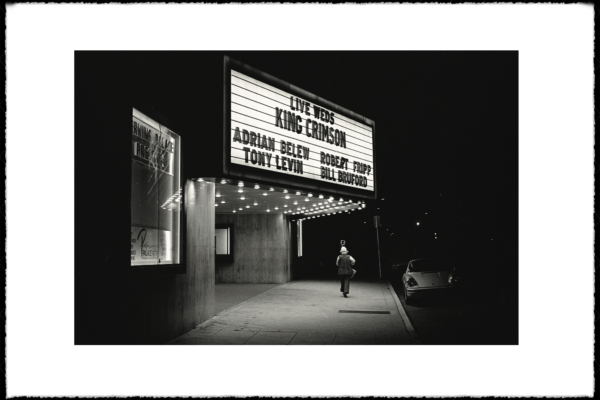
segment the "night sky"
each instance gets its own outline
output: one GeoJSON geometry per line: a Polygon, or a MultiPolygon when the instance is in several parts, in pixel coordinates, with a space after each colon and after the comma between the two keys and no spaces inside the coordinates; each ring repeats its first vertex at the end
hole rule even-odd
{"type": "Polygon", "coordinates": [[[331,253],[341,238],[349,239],[349,249],[372,261],[376,235],[372,219],[375,214],[381,215],[383,227],[380,231],[381,247],[386,254],[397,249],[438,246],[477,257],[495,254],[504,261],[509,259],[517,263],[518,215],[518,52],[384,52],[370,51],[366,52],[227,52],[230,56],[373,120],[376,128],[378,201],[367,201],[367,209],[347,215],[313,219],[305,222],[305,246],[318,258],[331,253]]]}

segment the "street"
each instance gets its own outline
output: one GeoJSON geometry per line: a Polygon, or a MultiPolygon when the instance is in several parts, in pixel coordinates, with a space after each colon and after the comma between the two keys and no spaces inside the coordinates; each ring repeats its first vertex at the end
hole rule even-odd
{"type": "Polygon", "coordinates": [[[518,344],[518,309],[515,289],[494,290],[484,289],[467,291],[453,295],[449,294],[440,294],[406,304],[403,297],[403,288],[400,276],[392,276],[390,281],[422,343],[426,345],[465,345],[472,344],[479,345],[518,344]]]}

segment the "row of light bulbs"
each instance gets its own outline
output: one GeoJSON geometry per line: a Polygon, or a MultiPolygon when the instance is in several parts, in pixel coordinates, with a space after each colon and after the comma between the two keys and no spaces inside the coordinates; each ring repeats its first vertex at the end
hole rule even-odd
{"type": "MultiPolygon", "coordinates": [[[[239,181],[237,186],[239,186],[238,193],[243,193],[244,182],[239,181]]],[[[330,202],[335,201],[335,197],[331,196],[326,200],[330,202]]],[[[222,184],[228,184],[228,180],[223,179],[219,182],[222,184]]],[[[255,184],[253,189],[260,189],[260,185],[255,184]]],[[[284,194],[288,194],[290,192],[286,189],[282,189],[284,194]]],[[[299,196],[303,194],[299,190],[294,193],[299,196]]],[[[307,197],[313,197],[313,193],[307,193],[307,197]]],[[[275,190],[272,186],[269,189],[270,192],[274,192],[275,190]]],[[[324,199],[324,197],[321,193],[318,197],[320,199],[324,199]]],[[[266,191],[262,196],[267,196],[266,191]]],[[[340,197],[339,201],[345,201],[340,197]]],[[[348,202],[352,203],[353,201],[350,199],[348,202]]],[[[289,195],[284,198],[289,199],[289,195]]],[[[308,199],[304,200],[308,202],[308,199]]],[[[219,197],[219,195],[216,196],[219,197]]]]}
{"type": "MultiPolygon", "coordinates": [[[[283,213],[298,214],[302,212],[300,211],[294,212],[290,210],[286,210],[288,211],[284,211],[283,213]]],[[[233,214],[234,213],[238,212],[236,210],[232,210],[233,214]]],[[[245,208],[240,207],[239,209],[240,211],[244,209],[245,208]]],[[[277,207],[275,207],[274,210],[279,210],[279,208],[277,207]]],[[[269,209],[267,209],[266,212],[271,212],[271,210],[269,209]]],[[[249,206],[246,206],[246,208],[249,208],[249,206]]]]}
{"type": "MultiPolygon", "coordinates": [[[[326,211],[332,211],[333,215],[334,214],[339,212],[340,213],[345,211],[346,212],[357,210],[361,210],[363,208],[354,208],[356,209],[345,210],[341,210],[335,211],[326,209],[322,210],[318,210],[310,211],[305,213],[306,215],[317,214],[317,213],[322,214],[326,211]]],[[[334,207],[334,209],[337,209],[341,207],[339,207],[334,207]]]]}
{"type": "MultiPolygon", "coordinates": [[[[329,204],[322,205],[325,203],[318,203],[318,205],[313,205],[311,208],[312,211],[305,212],[308,214],[320,212],[319,209],[323,210],[327,210],[331,207],[334,209],[339,209],[342,202],[338,202],[338,206],[331,206],[329,204]]],[[[306,207],[298,207],[297,210],[298,212],[302,212],[302,210],[306,210],[306,207]]],[[[289,206],[285,203],[282,207],[286,208],[289,206]]],[[[253,204],[256,207],[258,204],[255,200],[253,204]]],[[[245,200],[245,196],[241,196],[241,200],[245,200]]],[[[223,200],[221,200],[221,204],[227,203],[223,200]]],[[[279,207],[274,207],[274,210],[279,210],[279,207]]],[[[297,200],[292,204],[298,205],[297,200]]],[[[291,212],[291,210],[285,211],[283,212],[286,213],[291,212]]],[[[363,207],[358,209],[364,208],[364,204],[359,203],[363,207]]],[[[250,208],[250,205],[246,205],[245,208],[250,208]]],[[[240,211],[244,209],[243,207],[238,208],[240,211]]],[[[215,202],[215,206],[219,206],[219,204],[215,202]]],[[[272,210],[268,209],[265,211],[269,212],[272,210]]],[[[221,197],[218,194],[217,197],[221,197]]],[[[237,212],[234,209],[233,212],[237,212]]],[[[342,212],[342,210],[339,211],[342,212]]]]}
{"type": "MultiPolygon", "coordinates": [[[[296,212],[289,210],[283,213],[290,213],[297,214],[302,212],[307,207],[299,207],[296,212]]],[[[239,186],[238,193],[243,193],[244,182],[239,181],[237,186],[239,186]]],[[[287,189],[283,189],[282,193],[286,194],[285,199],[290,199],[289,193],[290,193],[287,189]]],[[[338,204],[340,206],[343,202],[348,203],[352,203],[352,200],[344,201],[344,199],[340,197],[338,204]]],[[[330,206],[326,204],[323,207],[323,203],[318,203],[318,205],[322,210],[330,206]]],[[[307,193],[307,198],[303,201],[308,202],[310,197],[314,197],[312,193],[307,193]]],[[[326,200],[331,203],[336,200],[332,195],[326,200]]],[[[220,183],[223,184],[228,184],[227,180],[222,179],[220,183]]],[[[255,184],[253,189],[260,189],[260,185],[255,184]]],[[[299,196],[303,194],[299,190],[294,193],[299,196]]],[[[276,190],[271,186],[269,189],[270,192],[274,192],[276,190]]],[[[317,197],[320,199],[324,199],[324,196],[322,194],[317,197]]],[[[294,205],[298,205],[298,201],[294,201],[294,205]]],[[[265,191],[262,196],[266,196],[268,195],[265,191]]],[[[242,211],[244,208],[240,206],[239,211],[242,211]]],[[[221,197],[221,194],[216,194],[216,197],[221,197]]],[[[227,203],[222,199],[221,204],[227,203]]],[[[279,210],[279,208],[275,206],[274,210],[279,210]]],[[[271,210],[267,208],[266,212],[271,212],[271,210]]],[[[245,200],[244,195],[240,199],[245,200]]],[[[238,210],[233,210],[232,210],[234,214],[238,210]]],[[[250,208],[248,204],[245,208],[250,208]]],[[[258,205],[255,201],[254,206],[258,205]]],[[[318,208],[317,206],[313,206],[313,208],[318,208]]],[[[287,208],[287,205],[282,206],[287,208]]],[[[359,201],[357,204],[361,204],[359,201]]],[[[215,206],[219,206],[216,203],[215,206]]]]}
{"type": "Polygon", "coordinates": [[[298,219],[301,221],[307,219],[311,219],[318,218],[324,216],[328,216],[334,214],[341,214],[344,212],[348,213],[353,210],[347,210],[343,211],[339,211],[325,214],[316,215],[314,216],[310,216],[303,218],[298,219]]]}
{"type": "MultiPolygon", "coordinates": [[[[237,186],[241,189],[238,189],[238,193],[243,193],[244,182],[239,181],[237,186]]],[[[340,202],[353,203],[352,199],[345,201],[341,196],[338,204],[342,204],[340,202]]],[[[335,201],[335,197],[331,196],[326,200],[330,202],[335,201]]],[[[228,184],[227,179],[223,179],[219,182],[222,184],[228,184]]],[[[362,205],[363,209],[367,205],[363,202],[358,201],[357,204],[362,205]]],[[[253,189],[260,189],[260,185],[255,184],[253,189]]],[[[284,194],[288,194],[290,192],[286,189],[282,189],[284,194]]],[[[294,193],[299,196],[303,194],[299,190],[294,193]]],[[[307,193],[307,197],[313,197],[313,193],[307,193]]],[[[269,189],[270,192],[274,192],[275,190],[272,186],[269,189]]],[[[318,197],[320,199],[324,199],[324,197],[321,193],[318,197]]],[[[197,181],[203,181],[203,178],[198,178],[197,181]]],[[[265,191],[262,196],[266,196],[268,195],[265,191]]],[[[288,196],[285,196],[286,200],[290,198],[289,194],[288,196]]],[[[221,195],[217,193],[216,197],[221,197],[221,195]]],[[[241,200],[244,200],[243,196],[241,200]]],[[[309,201],[307,198],[305,201],[309,201]]],[[[223,200],[221,203],[225,203],[223,200]]]]}
{"type": "MultiPolygon", "coordinates": [[[[331,207],[337,208],[344,203],[348,203],[349,202],[345,202],[339,201],[341,202],[337,202],[338,206],[334,206],[324,203],[316,203],[318,204],[311,207],[315,208],[319,208],[320,207],[322,209],[326,208],[331,207]]],[[[358,202],[357,204],[363,207],[364,209],[365,205],[358,202]]],[[[241,196],[240,199],[242,200],[246,200],[245,196],[241,196]]],[[[221,200],[221,205],[227,203],[223,200],[221,200]]],[[[294,201],[293,203],[294,205],[298,205],[298,201],[294,201]]],[[[223,195],[217,194],[216,195],[217,199],[223,195]]],[[[256,200],[254,203],[255,207],[257,205],[256,200]]],[[[307,199],[305,199],[305,203],[306,202],[310,201],[307,199]]],[[[289,199],[289,195],[284,198],[289,199]]],[[[214,205],[218,206],[218,203],[214,205]]],[[[288,205],[284,205],[285,208],[288,205]]],[[[303,210],[306,207],[302,207],[303,210]]]]}

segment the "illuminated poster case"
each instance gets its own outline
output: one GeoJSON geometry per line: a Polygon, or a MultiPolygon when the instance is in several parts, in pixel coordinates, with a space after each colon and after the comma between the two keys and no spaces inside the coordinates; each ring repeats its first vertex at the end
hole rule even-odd
{"type": "Polygon", "coordinates": [[[181,261],[181,214],[182,208],[181,177],[181,138],[168,128],[134,108],[132,117],[131,140],[131,266],[139,268],[153,268],[179,265],[181,261]]]}
{"type": "Polygon", "coordinates": [[[375,125],[373,121],[279,79],[232,59],[225,57],[225,87],[224,146],[225,152],[224,169],[227,175],[259,181],[285,183],[299,188],[332,192],[367,198],[376,198],[375,125]]]}

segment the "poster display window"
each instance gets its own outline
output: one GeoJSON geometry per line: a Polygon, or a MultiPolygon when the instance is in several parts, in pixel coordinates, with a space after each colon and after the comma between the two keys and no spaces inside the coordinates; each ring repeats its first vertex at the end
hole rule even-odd
{"type": "Polygon", "coordinates": [[[131,177],[131,266],[150,266],[176,264],[180,264],[180,233],[182,198],[180,179],[180,163],[181,145],[180,136],[134,108],[132,119],[132,131],[131,152],[132,156],[131,177]]]}

